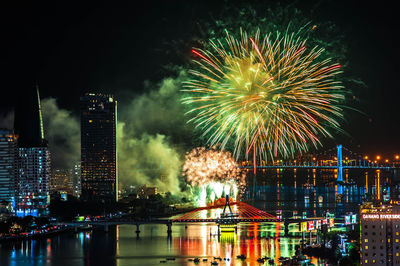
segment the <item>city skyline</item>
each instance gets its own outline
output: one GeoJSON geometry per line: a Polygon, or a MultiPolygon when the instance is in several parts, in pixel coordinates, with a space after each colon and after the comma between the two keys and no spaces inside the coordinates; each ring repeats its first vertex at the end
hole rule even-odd
{"type": "MultiPolygon", "coordinates": [[[[63,9],[55,7],[54,13],[46,13],[40,4],[36,6],[27,6],[42,15],[29,26],[21,24],[36,12],[16,14],[16,18],[27,15],[6,32],[10,37],[10,45],[17,40],[30,40],[35,31],[38,35],[38,43],[31,46],[25,52],[38,51],[27,56],[37,64],[36,68],[25,67],[16,72],[16,65],[8,58],[10,75],[6,82],[13,91],[22,90],[27,91],[36,83],[40,86],[42,98],[55,98],[60,108],[69,112],[77,120],[79,116],[79,97],[88,91],[114,94],[116,99],[120,100],[121,121],[128,123],[132,122],[129,115],[131,103],[150,96],[154,91],[158,92],[164,80],[170,78],[180,83],[179,75],[164,66],[172,64],[178,66],[190,61],[190,49],[176,52],[184,57],[178,59],[169,45],[177,41],[176,48],[188,47],[192,44],[182,45],[181,42],[191,41],[190,36],[194,26],[198,21],[213,16],[218,17],[218,8],[226,8],[223,2],[208,6],[196,2],[192,13],[187,12],[193,8],[182,2],[177,1],[167,5],[153,1],[142,8],[147,11],[146,17],[138,10],[131,6],[120,6],[103,3],[97,6],[83,6],[80,11],[71,11],[68,6],[63,9]],[[62,20],[70,11],[76,15],[76,21],[71,24],[63,24],[62,20]],[[50,50],[45,50],[46,40],[55,45],[50,50]],[[12,31],[21,29],[21,35],[16,37],[12,31]],[[17,81],[11,78],[17,74],[24,77],[17,81]],[[167,12],[159,13],[158,5],[167,12]],[[187,21],[187,26],[181,25],[180,21],[187,21]],[[53,22],[52,26],[46,23],[47,19],[53,22]],[[128,14],[127,10],[137,13],[128,14]],[[80,46],[81,41],[86,45],[80,46]]],[[[354,4],[337,5],[328,1],[321,3],[311,1],[295,7],[301,10],[307,19],[318,22],[330,21],[340,29],[344,36],[344,44],[349,50],[348,67],[344,69],[353,77],[366,84],[366,88],[358,89],[354,108],[358,109],[345,118],[344,129],[347,134],[335,134],[334,140],[325,140],[325,148],[330,148],[339,143],[359,152],[368,153],[370,157],[387,152],[386,157],[391,157],[398,151],[400,143],[396,135],[396,125],[400,122],[396,112],[397,95],[395,75],[397,67],[391,32],[393,25],[391,15],[383,17],[381,13],[388,9],[367,4],[360,7],[354,4]],[[372,21],[368,15],[373,12],[380,18],[372,21]],[[375,48],[379,53],[379,57],[372,52],[375,48]]],[[[182,138],[187,146],[193,145],[186,134],[180,135],[164,126],[154,130],[147,127],[144,131],[151,134],[158,132],[172,139],[173,144],[181,144],[173,139],[182,138]]],[[[12,101],[3,102],[1,112],[3,116],[12,108],[13,102],[18,100],[17,94],[11,93],[12,101]]],[[[14,14],[16,6],[9,5],[10,14],[14,14]]],[[[16,50],[10,47],[10,54],[15,54],[16,50]]],[[[15,57],[20,59],[23,53],[15,57]]],[[[255,6],[262,5],[256,1],[255,6]]]]}
{"type": "Polygon", "coordinates": [[[283,1],[263,0],[184,0],[132,2],[103,1],[75,3],[43,0],[34,2],[6,2],[0,16],[4,72],[2,96],[0,103],[0,256],[2,265],[36,264],[99,265],[251,265],[400,265],[400,140],[398,136],[400,91],[398,87],[397,10],[396,4],[326,0],[283,1]]]}

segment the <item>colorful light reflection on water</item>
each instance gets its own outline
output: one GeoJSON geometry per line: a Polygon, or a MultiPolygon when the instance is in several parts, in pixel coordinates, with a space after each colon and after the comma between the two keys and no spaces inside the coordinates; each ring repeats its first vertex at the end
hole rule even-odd
{"type": "MultiPolygon", "coordinates": [[[[174,224],[172,228],[172,239],[167,239],[166,225],[141,225],[140,239],[136,239],[136,226],[125,225],[110,227],[110,231],[106,233],[99,229],[89,233],[65,234],[54,237],[49,240],[30,240],[1,246],[0,251],[1,265],[80,265],[84,266],[93,265],[108,265],[115,266],[144,265],[148,266],[160,265],[160,261],[164,261],[169,265],[209,265],[214,257],[221,257],[220,265],[239,266],[250,265],[258,265],[257,258],[266,256],[273,258],[278,265],[278,257],[291,257],[295,252],[295,246],[299,244],[300,238],[282,238],[283,230],[282,224],[266,223],[241,223],[238,227],[238,233],[224,233],[217,237],[217,224],[174,224]],[[243,261],[235,257],[241,254],[246,255],[247,259],[243,261]],[[201,258],[200,263],[196,264],[188,259],[201,258]],[[172,257],[176,260],[166,261],[167,257],[172,257]],[[208,262],[203,262],[202,258],[207,258],[208,262]],[[225,262],[223,258],[230,258],[225,262]]],[[[316,260],[312,260],[314,264],[318,265],[316,260]]]]}

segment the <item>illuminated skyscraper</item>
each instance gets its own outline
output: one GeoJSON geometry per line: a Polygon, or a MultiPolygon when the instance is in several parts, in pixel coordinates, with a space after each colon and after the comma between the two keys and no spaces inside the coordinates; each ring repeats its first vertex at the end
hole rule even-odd
{"type": "Polygon", "coordinates": [[[31,215],[33,216],[48,215],[48,206],[50,202],[49,185],[51,172],[50,171],[50,154],[48,149],[45,145],[44,147],[19,147],[19,173],[17,186],[16,209],[17,216],[22,216],[31,215]]]}
{"type": "Polygon", "coordinates": [[[361,265],[400,265],[400,209],[399,202],[393,202],[393,204],[387,204],[374,206],[372,203],[366,203],[360,207],[360,217],[361,241],[360,245],[361,261],[361,265]]]}
{"type": "Polygon", "coordinates": [[[17,178],[18,172],[18,167],[17,169],[18,161],[18,155],[17,138],[12,130],[4,129],[0,129],[0,202],[3,201],[14,203],[15,195],[15,186],[17,178]]]}
{"type": "Polygon", "coordinates": [[[117,142],[116,134],[117,112],[117,103],[111,95],[87,93],[80,98],[81,104],[81,181],[82,191],[81,198],[85,200],[94,200],[104,202],[115,202],[117,199],[118,183],[117,160],[117,142]]]}
{"type": "Polygon", "coordinates": [[[50,155],[44,135],[41,108],[38,86],[36,89],[31,91],[20,100],[20,104],[16,110],[15,115],[15,130],[18,135],[18,151],[19,155],[18,164],[18,177],[16,181],[16,188],[15,207],[17,216],[31,215],[35,216],[48,214],[49,196],[50,164],[50,155]]]}

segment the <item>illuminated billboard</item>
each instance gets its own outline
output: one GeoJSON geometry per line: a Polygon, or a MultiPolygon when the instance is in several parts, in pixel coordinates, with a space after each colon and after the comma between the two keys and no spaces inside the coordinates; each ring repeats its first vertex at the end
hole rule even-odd
{"type": "Polygon", "coordinates": [[[322,220],[316,220],[315,223],[315,228],[317,229],[321,229],[321,224],[322,220]]]}
{"type": "Polygon", "coordinates": [[[362,217],[362,219],[400,219],[400,214],[363,214],[362,217]]]}
{"type": "Polygon", "coordinates": [[[351,222],[352,224],[356,224],[357,222],[357,215],[355,214],[354,213],[351,217],[351,222]]]}
{"type": "Polygon", "coordinates": [[[301,222],[300,227],[301,231],[300,229],[301,232],[307,231],[308,228],[307,223],[308,222],[301,222]]]}
{"type": "Polygon", "coordinates": [[[330,218],[329,221],[329,227],[334,227],[334,218],[330,218]]]}
{"type": "Polygon", "coordinates": [[[310,231],[314,230],[314,221],[309,221],[308,224],[308,231],[310,231]]]}

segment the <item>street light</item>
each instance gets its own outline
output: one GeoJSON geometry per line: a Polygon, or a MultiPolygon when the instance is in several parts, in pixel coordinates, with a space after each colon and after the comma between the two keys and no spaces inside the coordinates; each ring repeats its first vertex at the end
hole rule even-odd
{"type": "Polygon", "coordinates": [[[381,156],[379,155],[375,157],[377,158],[375,159],[380,160],[381,158],[381,156]]]}

